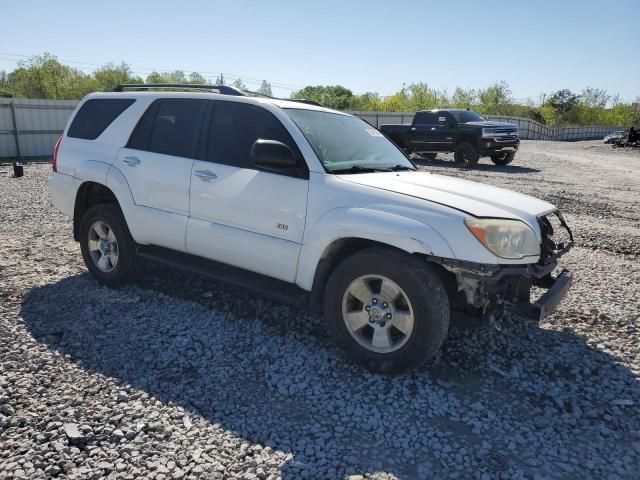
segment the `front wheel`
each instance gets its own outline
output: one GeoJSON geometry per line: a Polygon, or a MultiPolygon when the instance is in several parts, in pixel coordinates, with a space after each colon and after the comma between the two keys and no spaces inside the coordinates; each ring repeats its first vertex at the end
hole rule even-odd
{"type": "Polygon", "coordinates": [[[491,159],[494,164],[499,165],[506,165],[512,162],[515,157],[515,152],[510,152],[506,153],[498,154],[491,155],[491,159]]]}
{"type": "Polygon", "coordinates": [[[454,159],[456,163],[469,167],[475,166],[478,162],[480,157],[477,149],[472,143],[465,142],[456,146],[454,153],[454,159]]]}
{"type": "Polygon", "coordinates": [[[352,255],[343,261],[330,276],[324,296],[324,314],[328,329],[337,344],[354,360],[372,371],[385,374],[402,372],[422,365],[438,352],[447,334],[449,323],[449,301],[443,284],[435,270],[423,260],[404,253],[389,249],[372,248],[352,255]]]}

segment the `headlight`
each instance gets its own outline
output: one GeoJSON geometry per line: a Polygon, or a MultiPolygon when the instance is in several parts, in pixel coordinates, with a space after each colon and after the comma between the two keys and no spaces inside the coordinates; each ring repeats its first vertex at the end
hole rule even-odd
{"type": "Polygon", "coordinates": [[[470,219],[465,220],[466,226],[479,241],[488,249],[497,256],[509,259],[518,259],[529,256],[536,256],[540,255],[540,245],[533,230],[525,223],[517,220],[495,219],[470,219]]]}
{"type": "Polygon", "coordinates": [[[482,136],[485,137],[489,137],[495,135],[496,131],[496,129],[494,128],[482,128],[482,136]]]}

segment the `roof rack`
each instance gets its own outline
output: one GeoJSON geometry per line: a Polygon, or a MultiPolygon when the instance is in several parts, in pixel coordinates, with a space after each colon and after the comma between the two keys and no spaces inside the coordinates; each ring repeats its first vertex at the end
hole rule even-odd
{"type": "Polygon", "coordinates": [[[154,84],[122,84],[118,85],[111,90],[114,92],[122,92],[128,90],[133,90],[166,89],[191,90],[195,90],[214,91],[221,94],[239,96],[243,96],[246,94],[241,90],[231,86],[223,85],[193,84],[161,83],[156,83],[154,84]]]}
{"type": "Polygon", "coordinates": [[[306,99],[283,99],[266,95],[258,92],[246,91],[231,86],[225,85],[193,84],[165,83],[155,83],[153,84],[120,84],[112,89],[113,92],[134,91],[156,89],[190,90],[201,91],[210,91],[224,95],[241,96],[257,96],[277,100],[282,100],[324,107],[321,103],[306,99]]]}

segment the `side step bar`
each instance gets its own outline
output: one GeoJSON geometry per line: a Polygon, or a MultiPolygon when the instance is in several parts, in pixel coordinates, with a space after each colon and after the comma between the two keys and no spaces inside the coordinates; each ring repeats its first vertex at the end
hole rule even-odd
{"type": "Polygon", "coordinates": [[[218,262],[160,247],[150,246],[138,246],[137,253],[140,257],[218,280],[249,289],[265,297],[303,309],[309,308],[309,301],[310,293],[291,283],[283,281],[218,262]]]}

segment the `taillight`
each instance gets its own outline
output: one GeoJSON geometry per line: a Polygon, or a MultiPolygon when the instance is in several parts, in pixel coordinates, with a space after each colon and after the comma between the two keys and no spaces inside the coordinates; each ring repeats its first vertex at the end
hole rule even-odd
{"type": "Polygon", "coordinates": [[[54,148],[52,162],[52,168],[54,172],[57,172],[57,157],[59,148],[62,140],[62,136],[60,136],[57,140],[55,145],[54,148]]]}

